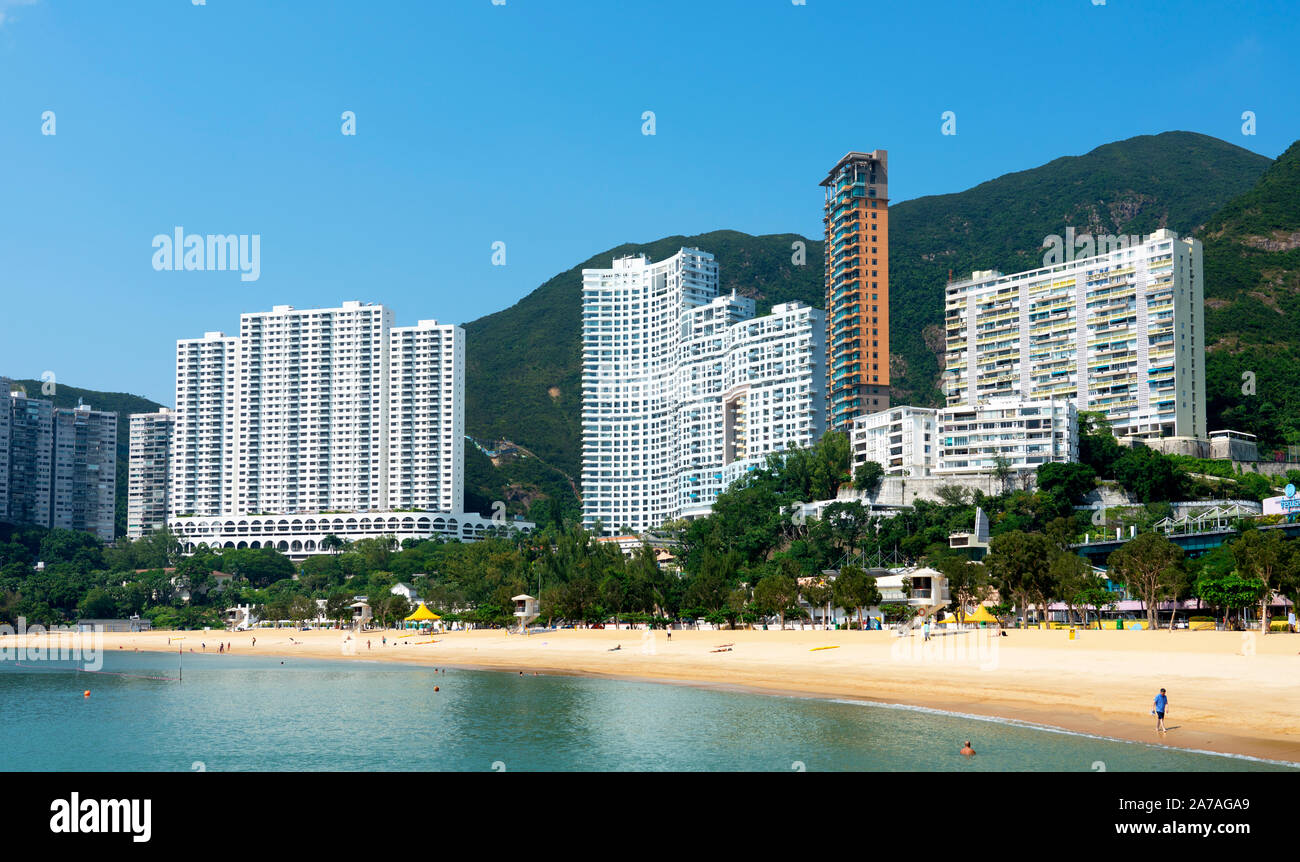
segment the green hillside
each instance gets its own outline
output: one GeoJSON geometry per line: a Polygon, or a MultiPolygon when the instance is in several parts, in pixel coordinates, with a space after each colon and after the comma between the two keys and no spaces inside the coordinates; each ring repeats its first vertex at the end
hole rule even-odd
{"type": "Polygon", "coordinates": [[[1207,396],[1211,430],[1231,428],[1257,434],[1266,448],[1300,442],[1300,140],[1274,162],[1255,187],[1229,202],[1197,233],[1204,241],[1206,294],[1207,361],[1207,396]]]}
{"type": "MultiPolygon", "coordinates": [[[[939,400],[942,298],[949,271],[961,278],[974,269],[999,269],[1009,272],[1041,265],[1043,238],[1072,226],[1080,233],[1147,233],[1162,226],[1186,233],[1253,186],[1270,164],[1270,159],[1217,139],[1189,132],[1173,132],[1107,144],[1081,156],[1060,158],[1037,168],[1000,177],[963,192],[902,202],[891,207],[891,362],[895,403],[932,404],[939,400]]],[[[514,306],[467,324],[467,429],[480,440],[508,439],[525,446],[556,468],[578,479],[581,446],[580,317],[581,269],[608,266],[613,257],[642,251],[657,261],[688,245],[712,252],[719,260],[723,288],[759,298],[761,312],[777,302],[797,299],[824,306],[822,242],[807,239],[806,266],[791,264],[793,234],[752,236],[731,230],[694,236],[675,236],[644,244],[625,244],[599,253],[543,284],[514,306]]]]}
{"type": "Polygon", "coordinates": [[[102,392],[58,384],[52,396],[42,396],[41,380],[16,380],[15,383],[23,387],[30,396],[52,401],[56,407],[76,407],[80,401],[96,410],[116,412],[118,416],[117,439],[115,535],[124,535],[125,531],[129,445],[129,415],[135,413],[156,412],[162,405],[145,398],[125,393],[102,392]]]}

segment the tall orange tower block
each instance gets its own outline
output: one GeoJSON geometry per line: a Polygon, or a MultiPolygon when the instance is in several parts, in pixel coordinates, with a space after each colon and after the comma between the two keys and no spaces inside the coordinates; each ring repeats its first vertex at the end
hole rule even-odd
{"type": "Polygon", "coordinates": [[[838,161],[821,185],[826,189],[824,214],[827,332],[827,429],[849,433],[855,417],[889,409],[889,292],[887,150],[875,150],[869,153],[851,152],[838,161]]]}

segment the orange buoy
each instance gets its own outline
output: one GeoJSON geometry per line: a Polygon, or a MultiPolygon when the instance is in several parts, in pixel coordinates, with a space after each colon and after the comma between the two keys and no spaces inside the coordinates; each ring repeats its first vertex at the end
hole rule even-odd
{"type": "Polygon", "coordinates": [[[435,686],[434,689],[435,692],[437,692],[440,690],[438,686],[435,686]]]}
{"type": "Polygon", "coordinates": [[[91,695],[89,690],[85,690],[83,694],[83,697],[87,698],[91,695]]]}

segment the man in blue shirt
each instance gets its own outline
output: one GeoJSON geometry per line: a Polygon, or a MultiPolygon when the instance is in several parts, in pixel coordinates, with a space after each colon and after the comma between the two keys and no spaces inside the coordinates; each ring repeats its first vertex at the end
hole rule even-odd
{"type": "Polygon", "coordinates": [[[1157,730],[1162,733],[1166,731],[1164,724],[1164,719],[1167,707],[1168,700],[1166,696],[1166,690],[1162,687],[1159,693],[1155,698],[1153,704],[1153,712],[1157,718],[1157,730]]]}

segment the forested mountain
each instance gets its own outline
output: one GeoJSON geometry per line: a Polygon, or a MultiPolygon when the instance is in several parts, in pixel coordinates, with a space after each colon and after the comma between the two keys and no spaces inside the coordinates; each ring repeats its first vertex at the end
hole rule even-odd
{"type": "Polygon", "coordinates": [[[1196,233],[1204,241],[1208,379],[1207,394],[1211,430],[1230,428],[1258,434],[1265,447],[1300,443],[1300,142],[1296,142],[1268,169],[1255,187],[1231,201],[1196,233]]]}
{"type": "MultiPolygon", "coordinates": [[[[1147,233],[1162,226],[1189,233],[1235,197],[1251,189],[1270,164],[1270,159],[1212,137],[1186,132],[1172,132],[1104,145],[1082,156],[1061,158],[1033,169],[1004,176],[959,193],[921,198],[891,205],[891,365],[894,403],[935,404],[940,398],[942,295],[950,271],[959,278],[976,269],[1022,270],[1041,265],[1043,238],[1072,226],[1080,233],[1147,233]]],[[[719,260],[722,288],[758,298],[760,314],[774,303],[796,299],[824,307],[822,242],[789,234],[754,236],[726,230],[694,236],[674,236],[643,244],[628,243],[603,251],[546,282],[512,307],[467,324],[467,429],[480,440],[509,439],[577,480],[581,451],[581,269],[608,266],[614,257],[643,251],[655,261],[691,245],[713,253],[719,260]],[[792,243],[806,242],[806,264],[792,264],[792,243]]],[[[484,473],[481,494],[505,484],[484,473]]]]}

